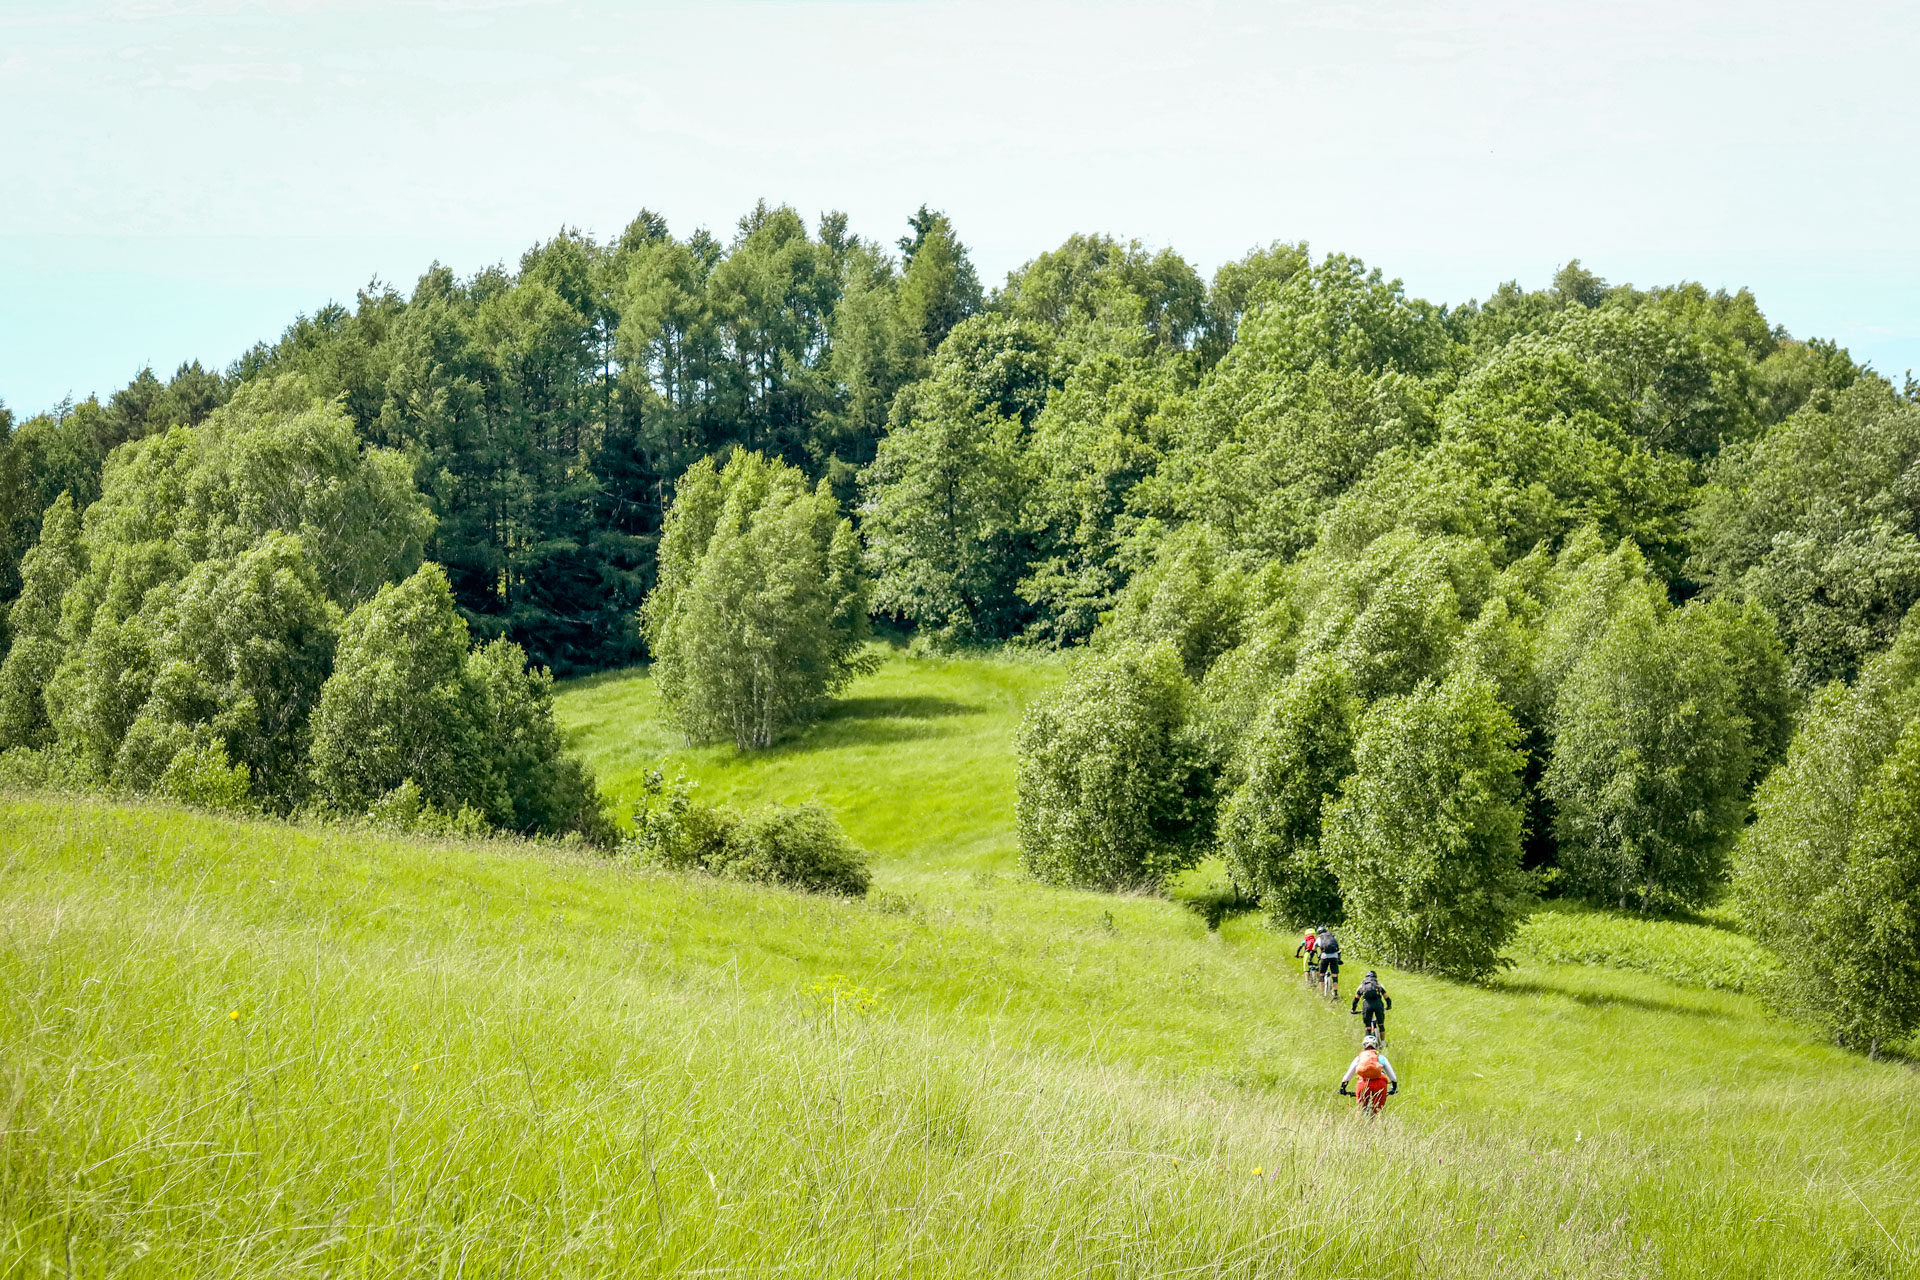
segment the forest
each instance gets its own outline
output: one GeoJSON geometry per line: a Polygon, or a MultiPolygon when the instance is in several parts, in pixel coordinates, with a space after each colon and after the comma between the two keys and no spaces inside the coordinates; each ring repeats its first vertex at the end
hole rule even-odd
{"type": "Polygon", "coordinates": [[[16,782],[100,788],[279,813],[391,811],[446,828],[618,838],[588,772],[563,752],[551,714],[552,680],[650,661],[687,735],[769,747],[859,670],[873,631],[922,648],[1085,648],[1066,685],[1036,703],[1018,740],[1022,858],[1039,878],[1096,888],[1148,886],[1210,854],[1278,921],[1341,920],[1404,966],[1480,977],[1539,893],[1649,912],[1696,910],[1733,887],[1753,932],[1799,966],[1792,990],[1844,1041],[1871,1048],[1920,1024],[1920,810],[1920,624],[1902,629],[1920,589],[1920,385],[1894,384],[1826,340],[1790,336],[1744,291],[1613,285],[1573,260],[1539,291],[1510,283],[1461,306],[1427,303],[1360,259],[1277,240],[1204,277],[1176,251],[1077,234],[986,288],[949,218],[923,207],[891,245],[763,201],[724,239],[643,213],[610,242],[569,231],[466,279],[435,265],[407,293],[376,283],[213,372],[196,364],[16,422],[0,408],[1,776],[16,782]],[[1864,967],[1872,993],[1841,993],[1864,967]]]}

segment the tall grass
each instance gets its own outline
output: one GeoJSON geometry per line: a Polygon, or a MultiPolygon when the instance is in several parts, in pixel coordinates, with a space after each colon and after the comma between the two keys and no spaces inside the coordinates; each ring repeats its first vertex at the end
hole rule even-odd
{"type": "Polygon", "coordinates": [[[1214,932],[1172,902],[1047,892],[1006,877],[972,876],[907,912],[647,873],[527,847],[410,842],[94,802],[0,799],[0,1275],[1184,1275],[1911,1275],[1920,1220],[1920,1111],[1910,1070],[1846,1057],[1760,1015],[1744,996],[1678,988],[1646,975],[1528,964],[1489,988],[1458,988],[1393,974],[1392,1052],[1408,1085],[1381,1122],[1360,1122],[1332,1092],[1353,1043],[1352,1019],[1306,996],[1275,939],[1243,917],[1214,932]]]}
{"type": "Polygon", "coordinates": [[[1544,903],[1520,928],[1510,948],[1516,954],[1547,963],[1607,966],[1653,973],[1677,983],[1736,991],[1755,991],[1775,977],[1777,968],[1770,955],[1739,930],[1731,915],[1715,914],[1688,919],[1644,918],[1564,901],[1544,903]]]}

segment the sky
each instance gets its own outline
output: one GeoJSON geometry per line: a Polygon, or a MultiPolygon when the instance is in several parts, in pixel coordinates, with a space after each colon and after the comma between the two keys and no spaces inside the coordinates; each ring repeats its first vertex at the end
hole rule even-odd
{"type": "Polygon", "coordinates": [[[1483,297],[1505,279],[1538,288],[1572,257],[1613,282],[1751,287],[1770,318],[1796,335],[1831,337],[1896,381],[1920,363],[1920,15],[1892,2],[1426,0],[1419,3],[1062,3],[1055,0],[733,0],[672,4],[496,0],[0,0],[0,399],[21,415],[119,387],[149,362],[164,376],[187,358],[220,367],[291,321],[378,278],[406,289],[436,259],[467,275],[570,226],[612,237],[644,206],[683,235],[702,225],[724,235],[757,199],[849,213],[855,232],[891,242],[922,202],[949,213],[988,283],[1079,230],[1176,248],[1204,272],[1276,238],[1354,254],[1438,303],[1483,297]]]}

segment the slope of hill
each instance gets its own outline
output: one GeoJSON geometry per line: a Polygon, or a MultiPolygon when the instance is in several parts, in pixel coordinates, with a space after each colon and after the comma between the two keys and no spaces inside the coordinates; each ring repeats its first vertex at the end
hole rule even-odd
{"type": "Polygon", "coordinates": [[[1356,1120],[1332,1091],[1355,1042],[1352,1021],[1299,989],[1285,943],[1245,917],[1215,932],[1173,901],[1049,891],[987,869],[919,879],[911,902],[852,903],[666,876],[526,846],[428,843],[74,799],[0,798],[0,1219],[0,1275],[718,1275],[1695,1275],[1911,1275],[1920,1228],[1920,1104],[1909,1067],[1846,1056],[1762,1015],[1748,998],[1635,973],[1529,963],[1478,989],[1394,974],[1393,1054],[1407,1085],[1382,1122],[1356,1120]]]}
{"type": "Polygon", "coordinates": [[[1065,675],[1066,657],[1040,652],[926,659],[889,649],[879,671],[857,681],[821,720],[770,752],[742,756],[729,743],[691,748],[666,724],[646,669],[629,669],[558,685],[554,711],[571,747],[594,767],[601,787],[626,815],[640,796],[648,769],[689,777],[705,802],[742,805],[819,799],[833,808],[855,841],[879,856],[884,878],[897,881],[945,871],[1012,871],[1017,863],[1013,831],[1013,735],[1027,700],[1065,675]]]}

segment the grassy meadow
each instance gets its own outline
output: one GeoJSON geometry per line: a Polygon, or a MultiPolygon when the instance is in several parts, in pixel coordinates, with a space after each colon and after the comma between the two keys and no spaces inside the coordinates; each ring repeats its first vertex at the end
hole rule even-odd
{"type": "Polygon", "coordinates": [[[893,658],[804,739],[761,758],[675,748],[639,672],[565,685],[560,716],[613,794],[631,796],[647,766],[686,770],[710,801],[823,798],[875,854],[876,894],[856,903],[656,873],[595,856],[509,842],[427,842],[80,799],[0,797],[0,1276],[1203,1276],[1900,1276],[1920,1274],[1920,1080],[1906,1061],[1865,1062],[1766,1015],[1740,986],[1745,942],[1713,921],[1648,923],[1604,913],[1542,913],[1515,949],[1520,963],[1487,986],[1464,987],[1391,972],[1390,1049],[1405,1085],[1382,1120],[1360,1120],[1333,1089],[1357,1042],[1356,1020],[1305,992],[1287,940],[1245,914],[1207,927],[1205,868],[1191,879],[1195,902],[1053,891],[1017,877],[1011,839],[1010,733],[1023,700],[1059,673],[1049,661],[893,658]]]}
{"type": "Polygon", "coordinates": [[[872,851],[893,879],[951,871],[1012,871],[1018,862],[1012,824],[1014,763],[1010,745],[1027,700],[1065,676],[1066,658],[1041,651],[964,658],[918,657],[893,648],[878,671],[857,681],[820,720],[767,752],[743,755],[726,743],[689,748],[665,719],[645,669],[612,672],[560,685],[555,709],[570,749],[594,766],[602,791],[614,799],[623,816],[629,814],[652,767],[693,780],[700,801],[738,805],[818,799],[831,806],[855,842],[872,851]]]}

